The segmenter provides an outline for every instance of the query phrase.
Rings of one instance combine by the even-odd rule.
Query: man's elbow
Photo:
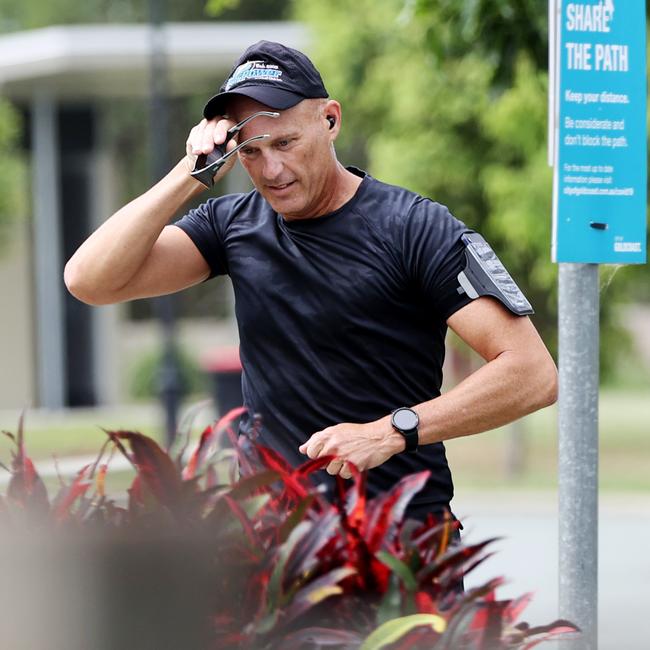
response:
[[[98,292],[93,290],[89,283],[84,281],[83,274],[72,259],[64,266],[64,282],[66,287],[71,294],[80,301],[92,306],[97,306],[107,304],[111,301],[103,298]]]
[[[557,367],[549,354],[546,359],[537,367],[536,374],[538,378],[537,386],[538,404],[535,405],[537,409],[545,408],[557,402],[558,396],[559,384]]]

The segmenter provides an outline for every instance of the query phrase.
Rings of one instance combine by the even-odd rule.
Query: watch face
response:
[[[411,408],[402,408],[395,411],[392,417],[394,425],[397,429],[405,431],[415,429],[419,423],[419,419],[416,413]]]

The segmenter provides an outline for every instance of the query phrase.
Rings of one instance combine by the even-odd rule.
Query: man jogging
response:
[[[389,488],[405,474],[428,469],[431,476],[408,510],[416,518],[448,508],[454,491],[442,441],[498,427],[556,401],[557,368],[527,315],[533,311],[486,242],[441,205],[400,187],[390,186],[353,167],[346,168],[337,160],[334,144],[342,124],[341,104],[329,97],[318,71],[304,54],[280,44],[262,41],[247,49],[204,111],[204,119],[190,131],[185,156],[157,185],[116,212],[84,242],[65,267],[65,281],[70,291],[82,301],[98,305],[176,292],[217,275],[228,274],[233,282],[243,375],[242,394],[249,413],[240,426],[245,433],[255,413],[262,416],[261,442],[277,450],[293,465],[328,454],[336,457],[321,474],[331,490],[332,475],[350,476],[350,462],[368,471],[369,496]],[[440,395],[446,329],[449,327],[487,362],[448,393]],[[228,172],[237,156],[256,187],[252,192],[209,199],[171,226],[167,223],[186,203]],[[240,144],[238,152],[213,166],[210,161]]]

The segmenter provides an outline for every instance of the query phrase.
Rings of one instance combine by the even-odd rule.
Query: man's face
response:
[[[327,212],[336,168],[336,160],[332,145],[334,135],[328,128],[327,118],[328,101],[316,99],[304,100],[292,108],[280,112],[280,118],[260,117],[253,120],[243,128],[238,137],[239,142],[256,135],[269,134],[269,138],[255,142],[239,151],[240,160],[258,191],[276,211],[288,219],[301,219],[319,216]],[[232,101],[229,109],[230,117],[237,122],[260,110],[273,110],[249,98],[240,97]]]

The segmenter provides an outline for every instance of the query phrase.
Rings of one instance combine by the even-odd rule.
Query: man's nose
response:
[[[283,169],[283,164],[281,158],[276,151],[270,150],[263,153],[263,167],[262,172],[263,176],[266,181],[273,181],[279,178]]]

